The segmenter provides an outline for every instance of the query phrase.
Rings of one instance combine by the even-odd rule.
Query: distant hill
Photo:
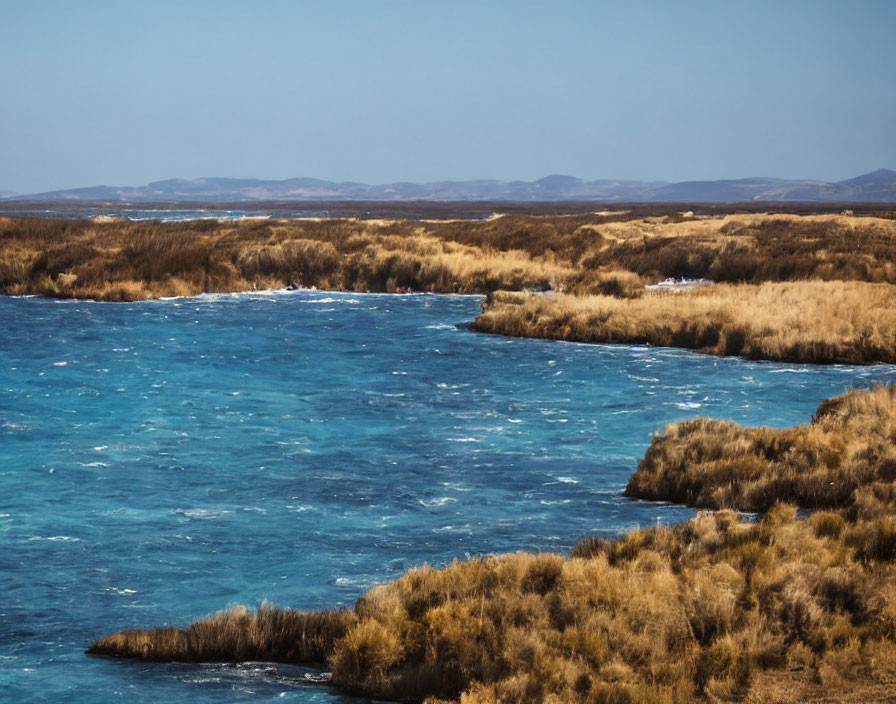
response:
[[[838,182],[788,180],[772,178],[749,178],[732,180],[688,181],[676,183],[611,180],[588,181],[565,175],[551,175],[533,182],[486,180],[429,182],[425,183],[399,182],[382,185],[371,185],[355,182],[334,182],[311,178],[297,178],[282,180],[238,179],[231,178],[171,179],[133,187],[97,186],[23,195],[0,192],[0,199],[9,200],[129,202],[214,202],[354,200],[387,201],[425,200],[440,201],[544,201],[589,200],[605,202],[726,202],[771,201],[862,202],[896,203],[896,171],[881,169],[858,177]]]

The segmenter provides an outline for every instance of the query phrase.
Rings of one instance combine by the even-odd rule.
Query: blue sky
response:
[[[672,180],[775,176],[839,180],[882,167],[896,168],[896,2],[867,0],[635,2],[464,2],[333,1],[329,2],[167,2],[55,2],[0,0],[0,189],[28,192],[96,184],[135,185],[163,178],[213,176],[276,178],[304,176],[375,183],[475,178],[533,179],[556,172],[582,177]]]

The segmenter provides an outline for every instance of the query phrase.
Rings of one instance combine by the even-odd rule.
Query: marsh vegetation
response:
[[[758,285],[721,284],[674,292],[650,291],[639,296],[554,294],[550,296],[533,296],[519,293],[497,292],[489,295],[483,304],[483,311],[473,324],[474,330],[511,336],[548,338],[581,342],[643,344],[691,349],[712,354],[790,362],[862,364],[875,362],[896,363],[896,286],[861,282],[801,281]],[[608,284],[622,290],[630,283],[622,275],[606,274]]]
[[[896,360],[896,320],[893,313],[896,282],[896,220],[886,217],[826,214],[806,215],[755,213],[696,215],[676,212],[654,215],[635,210],[606,211],[551,216],[503,215],[480,221],[446,220],[337,219],[147,222],[108,219],[62,220],[15,217],[0,218],[0,292],[116,301],[277,288],[296,282],[322,289],[386,292],[492,293],[550,286],[568,295],[537,300],[508,295],[491,297],[474,329],[501,334],[596,342],[632,342],[685,347],[718,354],[790,361],[859,363]],[[729,285],[664,298],[644,287],[670,277],[704,278]]]
[[[297,278],[310,287],[386,291],[404,288],[422,291],[481,293],[549,282],[572,293],[606,293],[607,273],[622,272],[648,284],[668,277],[706,278],[728,283],[811,280],[861,281],[896,284],[896,221],[887,218],[832,215],[783,215],[753,214],[687,217],[681,214],[643,217],[624,210],[561,216],[506,215],[485,220],[372,220],[340,219],[144,222],[108,219],[70,220],[12,217],[0,218],[0,291],[111,300],[284,286]]]

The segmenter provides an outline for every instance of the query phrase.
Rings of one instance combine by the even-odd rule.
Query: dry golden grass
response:
[[[684,218],[655,217],[605,223],[597,229],[606,244],[582,258],[584,266],[607,265],[634,271],[645,276],[708,278],[721,282],[750,282],[802,280],[855,280],[896,283],[896,261],[890,256],[896,243],[896,222],[880,218],[862,218],[840,215],[739,214],[714,217]]]
[[[534,296],[499,292],[488,297],[473,327],[479,331],[514,336],[538,337],[585,342],[645,344],[687,348],[718,355],[739,355],[753,359],[822,363],[847,363],[896,362],[896,285],[853,282],[820,282],[816,281],[754,285],[714,285],[676,293],[650,293],[631,301],[608,296],[572,296],[568,295]]]
[[[895,490],[896,470],[896,386],[882,386],[869,391],[852,391],[822,403],[810,424],[784,429],[746,428],[729,421],[698,419],[671,424],[653,442],[625,490],[627,496],[656,500],[665,500],[694,506],[764,512],[778,501],[792,502],[806,508],[823,509],[847,508],[867,518],[882,514],[875,496]],[[819,513],[811,519],[817,533],[836,538],[842,531],[842,519],[835,514]]]
[[[249,219],[238,222],[197,221],[177,223],[133,222],[113,219],[69,220],[0,217],[0,293],[125,300],[211,291],[240,291],[287,284],[298,278],[308,286],[364,291],[418,290],[423,291],[481,293],[551,282],[571,292],[632,295],[640,284],[672,276],[705,277],[729,283],[821,279],[896,283],[896,220],[855,216],[750,214],[686,217],[680,214],[651,216],[628,211],[602,211],[577,215],[540,217],[512,215],[481,221],[448,220],[437,221],[330,219]],[[616,288],[606,285],[607,272],[627,272],[629,283]]]
[[[243,611],[220,615],[187,629],[130,632],[98,641],[91,652],[152,659],[204,659],[211,653],[226,661],[264,653],[272,660],[328,662],[338,689],[369,697],[402,700],[458,701],[464,704],[596,703],[667,704],[702,702],[796,703],[801,702],[892,702],[896,698],[896,475],[891,471],[896,451],[896,387],[881,387],[867,392],[851,392],[821,404],[812,425],[781,432],[702,422],[699,433],[680,432],[681,425],[656,438],[638,474],[648,478],[660,457],[679,464],[659,467],[661,476],[675,472],[728,490],[737,482],[718,470],[742,461],[758,470],[758,477],[787,477],[790,483],[769,482],[785,498],[829,509],[800,520],[795,504],[773,503],[759,522],[749,522],[730,509],[702,513],[684,524],[635,530],[617,540],[585,539],[568,556],[521,553],[458,561],[441,570],[423,566],[365,594],[350,613],[299,615],[291,611],[287,623],[310,617],[314,625],[314,648],[295,649],[297,627],[278,629],[271,610],[262,629]],[[819,495],[817,473],[849,483],[849,493],[834,489]],[[655,498],[678,500],[681,481],[656,485]],[[709,504],[736,505],[750,490]],[[188,649],[182,642],[193,632],[198,640]],[[241,645],[262,641],[265,647]]]
[[[250,613],[245,607],[239,606],[194,623],[187,629],[168,628],[125,631],[97,640],[87,652],[91,654],[165,661],[210,662],[268,661],[302,663],[323,661],[331,651],[333,643],[344,636],[358,620],[352,611],[301,612],[288,609],[278,609],[265,602],[255,613]]]
[[[498,250],[491,246],[454,242],[434,235],[428,228],[444,226],[386,220],[361,221],[355,220],[250,221],[237,223],[193,222],[175,224],[83,221],[53,221],[24,218],[0,220],[0,293],[25,294],[120,301],[211,292],[227,292],[282,287],[294,281],[324,289],[391,292],[409,290],[449,293],[478,293],[504,288],[516,289],[570,279],[577,271],[550,252],[531,253],[522,249]]]

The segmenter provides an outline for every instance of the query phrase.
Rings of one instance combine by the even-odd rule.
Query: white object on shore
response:
[[[677,280],[673,278],[668,278],[658,283],[645,286],[645,289],[652,291],[669,292],[679,292],[703,286],[714,285],[714,281],[707,279],[692,279],[682,278]]]

